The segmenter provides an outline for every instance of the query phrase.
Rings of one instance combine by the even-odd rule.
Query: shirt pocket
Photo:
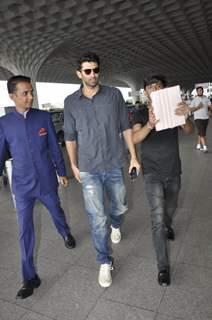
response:
[[[48,143],[48,133],[40,135],[39,134],[38,143],[41,151],[47,147]]]

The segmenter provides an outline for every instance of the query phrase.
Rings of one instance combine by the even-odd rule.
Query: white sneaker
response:
[[[99,275],[98,279],[100,286],[105,288],[110,286],[112,283],[111,269],[112,271],[113,269],[113,268],[112,264],[101,264],[100,267]]]
[[[196,145],[196,150],[201,150],[201,145],[199,144]]]
[[[110,235],[112,243],[116,244],[120,242],[121,240],[121,233],[120,228],[114,228],[111,224],[111,235]]]
[[[204,152],[208,152],[208,149],[206,145],[203,145],[203,146],[200,150]]]

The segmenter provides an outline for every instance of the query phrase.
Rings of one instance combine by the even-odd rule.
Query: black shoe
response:
[[[32,287],[34,288],[38,288],[41,284],[41,281],[38,275],[37,275],[32,279],[28,281],[30,282]]]
[[[24,281],[24,282],[21,288],[18,292],[16,296],[16,299],[24,299],[32,295],[34,291],[34,289],[39,287],[41,283],[41,282],[40,278],[36,275],[33,279],[28,280]]]
[[[167,227],[166,231],[167,239],[170,240],[174,241],[175,239],[175,235],[174,231],[171,227]]]
[[[158,281],[159,285],[164,286],[169,286],[170,284],[170,274],[168,269],[165,269],[161,270],[158,274]]]
[[[76,244],[76,242],[74,238],[71,234],[68,234],[64,239],[65,246],[70,249],[71,249],[75,248]]]

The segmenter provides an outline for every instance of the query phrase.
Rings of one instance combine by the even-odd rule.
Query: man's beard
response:
[[[87,87],[94,88],[98,86],[99,84],[99,83],[98,79],[94,79],[96,80],[92,82],[88,81],[85,82],[85,83]]]

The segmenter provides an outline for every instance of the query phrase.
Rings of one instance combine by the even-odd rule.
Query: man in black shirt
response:
[[[133,140],[135,144],[142,142],[141,165],[142,165],[145,189],[151,211],[152,231],[153,239],[158,265],[158,283],[165,286],[170,284],[170,266],[167,247],[167,240],[174,240],[175,236],[174,231],[171,226],[174,213],[176,209],[180,185],[181,163],[179,153],[178,128],[168,129],[156,131],[155,126],[158,121],[155,116],[151,103],[150,96],[151,92],[162,89],[166,86],[166,81],[164,77],[160,76],[152,76],[144,81],[144,91],[149,101],[148,106],[136,112],[133,121]],[[186,104],[180,103],[176,108],[176,114],[181,115],[187,115],[189,110]],[[185,132],[189,133],[193,132],[193,124],[186,118],[186,123],[181,127]]]

